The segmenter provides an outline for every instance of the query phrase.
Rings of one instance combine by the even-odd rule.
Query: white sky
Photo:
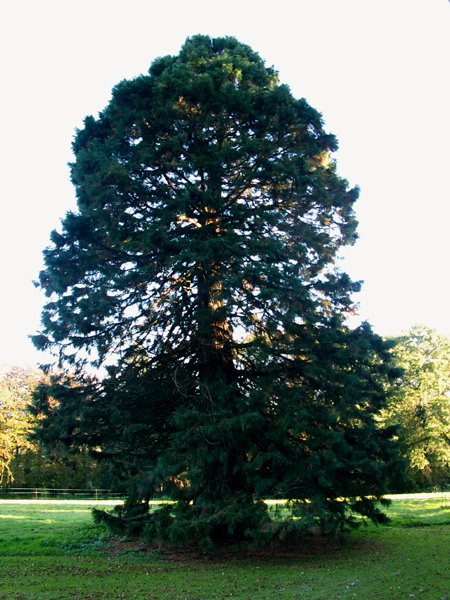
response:
[[[228,0],[222,3],[198,0],[144,1],[68,0],[19,0],[5,3],[0,12],[0,50],[2,74],[0,145],[1,208],[0,233],[1,280],[0,305],[0,363],[23,365],[45,360],[26,337],[38,328],[44,297],[31,285],[42,265],[42,251],[67,210],[75,208],[75,198],[68,171],[73,133],[87,114],[97,115],[108,104],[111,88],[120,81],[145,73],[156,56],[178,53],[186,37],[201,33],[213,36],[234,36],[257,51],[269,66],[273,64],[296,97],[303,97],[323,114],[328,130],[337,136],[341,144],[337,156],[339,173],[362,188],[357,207],[360,241],[348,251],[341,267],[356,280],[365,280],[363,291],[358,296],[361,317],[370,321],[380,335],[395,335],[420,322],[450,335],[449,269],[450,169],[450,3],[446,0],[317,0]]]

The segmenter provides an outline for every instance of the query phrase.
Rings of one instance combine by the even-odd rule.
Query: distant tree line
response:
[[[103,488],[110,489],[115,485],[110,475],[110,467],[93,459],[86,449],[80,449],[75,453],[69,454],[61,443],[56,442],[47,446],[36,440],[33,434],[39,426],[39,419],[33,410],[32,397],[37,385],[50,379],[39,369],[27,367],[5,366],[0,369],[0,481],[2,487],[13,487],[27,488],[36,487],[74,489],[90,489]]]
[[[417,325],[403,335],[389,340],[394,363],[399,373],[389,388],[389,403],[380,415],[379,428],[396,426],[401,454],[405,461],[406,477],[404,481],[391,481],[390,488],[391,493],[438,490],[450,488],[450,338],[422,325]],[[98,456],[87,448],[71,452],[59,440],[38,441],[33,432],[39,428],[39,417],[33,407],[33,394],[38,384],[48,382],[49,376],[37,369],[16,367],[3,367],[0,373],[0,474],[2,486],[80,489],[106,488],[120,491],[124,483],[117,475],[118,461],[99,461]]]

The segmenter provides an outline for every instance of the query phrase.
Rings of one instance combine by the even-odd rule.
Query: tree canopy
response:
[[[36,347],[55,350],[60,361],[78,369],[78,388],[60,383],[41,391],[37,404],[46,438],[63,438],[69,447],[84,443],[117,465],[122,475],[135,483],[137,505],[130,500],[129,515],[142,507],[156,489],[169,490],[174,503],[144,518],[146,535],[178,541],[194,536],[209,544],[220,535],[250,540],[272,535],[295,522],[270,527],[265,497],[287,500],[301,529],[318,524],[325,530],[345,526],[355,511],[377,521],[384,518],[378,507],[396,453],[390,431],[376,428],[375,418],[385,402],[384,384],[389,374],[389,355],[381,339],[366,324],[352,331],[344,323],[354,308],[351,293],[360,288],[335,266],[339,249],[356,241],[354,207],[359,192],[337,174],[333,153],[338,147],[335,137],[325,132],[322,116],[303,99],[298,100],[253,50],[232,38],[193,37],[187,40],[178,55],[156,59],[146,75],[117,84],[108,107],[96,118],[88,117],[74,139],[71,172],[78,199],[78,212],[66,214],[61,233],[53,231],[39,283],[47,295],[42,331],[34,337]],[[86,379],[81,370],[89,362],[107,367],[106,377]]]

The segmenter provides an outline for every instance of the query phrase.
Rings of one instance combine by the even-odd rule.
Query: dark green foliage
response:
[[[187,40],[179,56],[157,59],[147,75],[115,86],[109,106],[95,119],[89,116],[75,138],[72,178],[77,191],[79,212],[66,215],[62,233],[52,232],[52,246],[45,251],[46,268],[39,280],[49,299],[43,313],[43,332],[34,338],[37,347],[57,349],[61,359],[75,366],[77,386],[58,382],[42,391],[36,407],[43,416],[41,438],[61,439],[72,449],[85,445],[115,465],[117,474],[130,483],[130,501],[120,516],[103,517],[133,532],[136,522],[148,537],[181,541],[194,537],[206,545],[223,538],[257,541],[318,525],[326,532],[352,524],[352,511],[382,522],[383,516],[378,509],[395,456],[390,430],[379,431],[374,420],[384,402],[384,384],[389,374],[388,355],[381,340],[365,325],[353,332],[344,323],[352,309],[351,293],[359,288],[333,265],[339,248],[355,241],[354,203],[359,193],[338,176],[330,153],[338,148],[334,137],[324,132],[321,116],[303,100],[296,100],[252,49],[231,38],[214,39],[198,36]],[[289,501],[293,518],[282,524],[270,517],[263,499],[272,497]],[[174,502],[142,518],[152,494],[167,492]],[[87,361],[108,365],[106,378],[88,380],[80,370]]]

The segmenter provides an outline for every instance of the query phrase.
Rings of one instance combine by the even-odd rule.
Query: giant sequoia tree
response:
[[[340,248],[355,241],[354,203],[359,192],[337,175],[332,154],[338,146],[334,137],[324,132],[321,116],[303,100],[297,100],[254,51],[232,38],[216,39],[199,35],[186,41],[179,55],[156,59],[147,75],[116,85],[108,107],[96,118],[88,117],[75,139],[72,178],[78,196],[78,212],[66,214],[61,233],[53,232],[39,283],[49,298],[43,312],[43,331],[34,338],[38,348],[55,348],[61,360],[80,368],[88,361],[109,365],[103,380],[83,380],[80,369],[78,386],[59,384],[41,393],[36,403],[43,416],[41,436],[48,441],[58,437],[74,448],[83,444],[115,463],[120,474],[134,484],[134,499],[116,523],[125,523],[127,515],[142,513],[153,489],[169,489],[175,503],[141,520],[148,535],[177,540],[195,536],[207,542],[221,535],[251,539],[274,534],[263,499],[270,497],[288,500],[300,527],[342,528],[354,511],[380,521],[383,517],[378,508],[394,453],[389,432],[377,430],[373,421],[384,402],[383,382],[388,372],[387,355],[381,341],[366,325],[352,332],[344,324],[353,307],[350,295],[358,287],[333,264]]]

